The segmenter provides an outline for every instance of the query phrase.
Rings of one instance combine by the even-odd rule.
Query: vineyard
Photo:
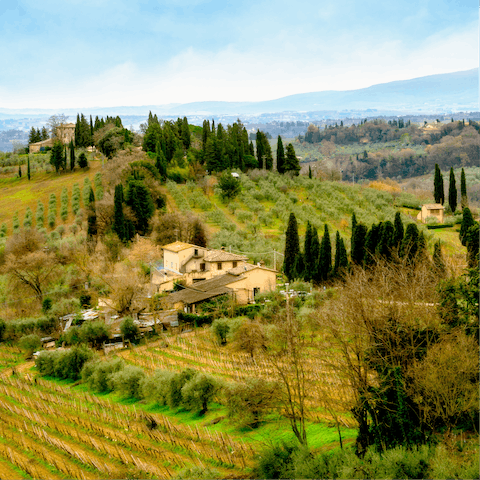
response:
[[[213,339],[208,329],[196,329],[195,331],[168,337],[169,346],[165,349],[165,340],[163,339],[147,346],[140,346],[132,350],[121,351],[119,355],[129,362],[152,372],[156,369],[178,371],[189,367],[221,378],[226,381],[245,382],[250,379],[261,378],[267,380],[273,380],[277,374],[275,366],[265,357],[260,355],[253,358],[249,354],[237,351],[228,346],[220,348]],[[315,340],[312,339],[311,352],[304,360],[303,366],[309,387],[306,400],[308,407],[308,419],[313,422],[331,422],[332,418],[325,410],[323,400],[327,397],[334,400],[337,405],[348,405],[348,395],[342,390],[342,383],[331,370],[322,368],[319,360],[315,354]],[[352,417],[345,411],[338,413],[342,426],[353,429]],[[279,365],[285,369],[285,364]]]
[[[253,454],[252,446],[223,433],[213,432],[201,427],[192,427],[175,422],[167,416],[151,413],[70,388],[28,375],[24,378],[4,377],[0,382],[0,477],[9,479],[30,477],[41,479],[75,478],[80,479],[111,478],[169,478],[178,470],[188,466],[212,466],[226,478],[242,476],[252,464]]]

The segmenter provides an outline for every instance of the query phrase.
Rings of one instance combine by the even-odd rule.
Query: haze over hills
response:
[[[298,112],[342,112],[344,115],[349,112],[370,112],[380,115],[411,113],[474,111],[479,111],[479,79],[478,68],[464,71],[434,75],[380,84],[358,90],[340,91],[323,91],[291,95],[277,99],[257,102],[235,102],[207,101],[182,104],[81,108],[63,108],[62,112],[72,117],[81,111],[94,115],[146,115],[151,110],[159,115],[168,116],[203,115],[257,115],[265,113]],[[60,110],[22,109],[17,110],[0,108],[0,118],[16,118],[28,116],[48,116]]]

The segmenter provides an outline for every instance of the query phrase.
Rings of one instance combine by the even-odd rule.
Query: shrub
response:
[[[35,362],[36,368],[40,375],[45,376],[55,376],[55,366],[57,358],[63,353],[59,351],[46,352],[48,351],[42,351],[37,357]]]
[[[258,426],[263,415],[270,410],[278,401],[278,387],[275,383],[266,381],[262,379],[249,379],[245,384],[237,383],[226,389],[228,416],[236,421],[237,424],[242,427],[247,426],[254,428]]]
[[[117,358],[109,360],[104,361],[98,360],[92,360],[85,364],[81,373],[82,381],[86,383],[89,387],[97,392],[107,392],[112,389],[112,385],[110,381],[110,377],[111,375],[121,371],[125,366],[124,360]]]
[[[174,408],[179,407],[182,403],[182,389],[187,382],[195,375],[195,371],[189,368],[188,368],[179,373],[174,373],[169,383],[169,387],[167,395],[167,403],[170,408]]]
[[[52,299],[48,297],[47,297],[43,299],[42,304],[42,310],[45,315],[52,307],[52,303],[53,305]]]
[[[228,172],[224,172],[220,177],[218,181],[218,186],[220,190],[220,195],[222,200],[226,201],[231,200],[239,194],[241,190],[241,183],[239,179],[232,176],[232,174]]]
[[[132,317],[127,317],[121,322],[120,326],[120,330],[125,340],[134,341],[139,335],[139,329],[137,325],[133,321]]]
[[[94,354],[91,350],[84,346],[76,346],[65,352],[56,359],[55,366],[55,376],[66,379],[77,380],[80,378],[80,374],[84,364],[93,358]]]
[[[225,345],[227,342],[227,338],[230,328],[228,321],[228,319],[224,318],[220,318],[215,320],[214,320],[210,328],[213,334],[217,340],[220,345]]]
[[[0,238],[3,238],[7,236],[7,233],[8,231],[6,223],[2,223],[1,227],[0,228]]]
[[[218,388],[218,383],[212,376],[199,371],[184,385],[181,391],[182,397],[182,405],[189,410],[200,410],[200,414],[204,415],[208,408],[208,404],[213,398]]]
[[[263,451],[259,456],[255,471],[255,478],[273,479],[290,478],[289,472],[292,470],[292,466],[294,455],[299,451],[299,447],[295,445],[282,442],[282,443],[271,446]],[[354,478],[352,477],[341,477],[344,478]]]
[[[84,169],[88,167],[88,162],[86,154],[83,152],[81,153],[80,154],[78,160],[78,164],[80,168]]]
[[[41,346],[41,341],[39,336],[35,334],[29,334],[31,335],[23,336],[20,340],[20,347],[25,353],[27,359],[31,357],[35,351],[39,350]]]
[[[156,370],[153,376],[143,378],[140,386],[141,390],[141,397],[149,401],[154,401],[160,405],[167,405],[170,391],[170,385],[175,374],[172,372],[164,370]]]
[[[108,340],[109,334],[109,330],[107,326],[101,321],[87,321],[82,325],[80,334],[83,342],[89,343],[95,348],[99,348],[104,341]]]
[[[122,396],[128,398],[141,398],[141,389],[140,387],[145,375],[144,371],[139,367],[131,365],[127,365],[122,369],[114,373],[109,376],[108,385],[109,387],[117,392]]]

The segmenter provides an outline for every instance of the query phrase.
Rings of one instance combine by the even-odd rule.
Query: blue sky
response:
[[[217,1],[187,0],[169,2],[148,0],[0,0],[0,108],[59,108],[182,103],[211,100],[232,101],[252,101],[272,99],[298,93],[326,90],[349,90],[391,81],[474,68],[478,66],[478,4],[472,0],[318,0],[314,1],[296,0]]]

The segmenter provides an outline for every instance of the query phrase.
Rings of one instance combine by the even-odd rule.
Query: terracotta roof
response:
[[[245,261],[248,257],[244,255],[240,255],[228,252],[221,250],[209,250],[205,255],[204,260],[211,262],[234,261]]]
[[[186,289],[168,295],[165,299],[166,303],[174,304],[180,302],[187,304],[192,304],[207,300],[224,294],[228,294],[232,292],[232,289],[223,286],[218,288],[212,289],[207,292],[193,290],[187,287]]]
[[[436,209],[444,209],[444,206],[440,204],[425,204],[422,206],[429,210]]]
[[[244,263],[246,264],[235,267],[237,268],[230,269],[226,272],[235,275],[240,275],[246,272],[257,268],[260,269],[270,271],[276,273],[276,270],[271,269],[264,266],[261,266],[248,263]]]
[[[210,279],[194,283],[191,287],[193,289],[202,291],[206,292],[217,288],[226,286],[230,284],[238,281],[243,278],[236,275],[233,275],[229,273],[224,273],[226,274],[216,276]]]
[[[176,242],[160,247],[164,250],[172,251],[173,252],[177,253],[183,250],[190,248],[201,248],[203,247],[198,247],[194,245],[183,242],[177,241]]]

